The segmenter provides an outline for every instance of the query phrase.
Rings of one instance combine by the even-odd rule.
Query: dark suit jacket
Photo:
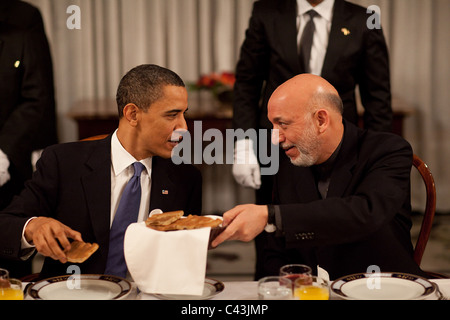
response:
[[[30,34],[32,38],[37,45],[33,54],[38,56],[39,65],[37,67],[43,76],[42,83],[38,84],[41,91],[39,96],[35,97],[40,103],[41,108],[44,108],[44,115],[39,124],[39,130],[31,140],[33,150],[42,149],[58,142],[56,123],[56,104],[54,98],[53,73],[53,66],[49,44],[46,35],[43,20],[40,11],[34,6],[26,2],[15,0],[2,0],[0,6],[0,21],[21,29]],[[4,85],[7,81],[1,84]]]
[[[14,200],[11,205],[0,214],[0,257],[12,259],[19,257],[21,233],[26,220],[33,216],[46,216],[54,218],[81,233],[84,241],[99,243],[99,250],[84,263],[80,265],[82,273],[104,273],[109,246],[111,182],[110,172],[111,168],[111,136],[105,139],[97,141],[86,141],[55,145],[45,149],[32,180],[26,183],[26,187],[19,197]],[[185,214],[201,214],[201,195],[202,185],[200,172],[192,165],[174,165],[171,160],[154,157],[152,165],[150,211],[156,208],[166,211],[184,210]],[[47,257],[41,275],[48,276],[66,273],[67,264],[64,265]],[[162,190],[167,190],[169,194],[163,194]]]
[[[266,274],[276,274],[282,265],[290,263],[305,263],[314,268],[319,265],[328,271],[331,279],[354,273],[366,272],[369,266],[375,265],[385,272],[394,271],[425,275],[413,261],[413,251],[410,235],[411,222],[410,217],[410,173],[412,162],[412,151],[410,145],[402,138],[394,134],[360,130],[349,122],[345,122],[345,131],[343,141],[332,171],[327,197],[323,201],[320,197],[312,168],[296,167],[283,157],[279,172],[275,177],[274,203],[279,204],[282,223],[282,234],[267,234],[263,262]]]
[[[57,142],[56,131],[55,108],[52,65],[48,43],[44,31],[41,15],[36,8],[24,2],[7,0],[1,2],[0,7],[0,149],[7,155],[10,162],[9,172],[12,180],[0,188],[0,209],[4,208],[11,200],[14,195],[19,193],[23,187],[25,181],[31,177],[32,170],[31,163],[31,151],[40,149]]]
[[[359,85],[363,105],[365,110],[364,117],[365,127],[377,130],[390,131],[392,119],[389,66],[387,49],[382,30],[367,28],[366,21],[370,16],[363,7],[340,0],[335,0],[328,46],[321,75],[335,87],[343,100],[344,108],[344,118],[354,123],[358,120],[355,98],[355,85]],[[234,109],[234,127],[246,130],[250,128],[273,128],[267,117],[267,103],[273,91],[285,81],[302,72],[298,57],[296,20],[297,14],[297,0],[262,0],[255,2],[246,37],[241,49],[240,58],[237,65],[236,74]],[[341,28],[347,28],[351,34],[344,35]],[[261,95],[262,91],[262,104],[259,108]]]

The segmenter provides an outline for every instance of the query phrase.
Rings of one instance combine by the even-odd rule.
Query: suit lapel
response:
[[[281,2],[276,13],[278,16],[273,19],[275,33],[274,36],[278,37],[279,45],[283,53],[284,57],[288,64],[292,66],[296,66],[298,73],[300,69],[299,59],[298,57],[297,34],[297,4],[296,0],[291,0],[289,1]]]
[[[165,160],[158,157],[154,157],[152,162],[151,185],[150,207],[150,211],[154,209],[160,209],[165,211],[165,208],[169,208],[173,202],[177,199],[176,194],[177,190],[175,185],[172,180],[170,171],[168,167],[168,160]]]
[[[107,138],[98,142],[98,147],[94,150],[86,163],[87,172],[81,178],[82,183],[85,194],[86,202],[90,216],[94,233],[96,238],[100,245],[100,250],[107,250],[109,241],[110,219],[111,185],[111,135]]]
[[[348,18],[351,13],[345,11],[345,2],[342,0],[335,0],[332,22],[329,37],[329,41],[322,69],[321,76],[328,79],[333,72],[340,56],[340,53],[351,35],[345,35],[341,29],[346,27],[345,22]]]

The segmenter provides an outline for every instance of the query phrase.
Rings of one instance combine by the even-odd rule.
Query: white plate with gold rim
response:
[[[40,300],[116,300],[125,298],[131,291],[132,286],[130,282],[122,278],[108,275],[83,274],[81,275],[66,275],[54,277],[42,280],[35,283],[29,287],[27,292],[30,298]]]
[[[403,273],[397,273],[364,273],[354,274],[342,277],[334,281],[331,285],[331,291],[338,296],[345,299],[356,300],[423,300],[428,298],[435,293],[435,286],[431,282],[424,278],[415,275]]]

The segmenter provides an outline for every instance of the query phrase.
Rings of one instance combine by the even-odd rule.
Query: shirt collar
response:
[[[314,7],[306,0],[297,0],[298,11],[298,15],[300,16],[304,14],[308,11],[312,9],[313,9],[318,13],[319,13],[321,17],[330,22],[331,22],[332,18],[334,2],[336,1],[332,0],[325,0],[316,6]]]
[[[117,136],[117,130],[112,134],[111,145],[111,158],[113,171],[115,176],[117,176],[123,172],[127,168],[134,163],[138,161],[123,147],[119,140]],[[152,157],[150,157],[140,161],[146,168],[146,169],[150,176],[152,165]]]
[[[337,157],[337,154],[338,156],[343,140],[343,136],[339,144],[333,153],[325,162],[318,165],[313,166],[313,168],[320,176],[325,177],[330,175]]]

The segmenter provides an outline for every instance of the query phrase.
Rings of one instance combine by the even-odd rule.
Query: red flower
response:
[[[214,91],[221,90],[231,90],[235,82],[235,77],[234,73],[228,72],[223,72],[219,74],[215,73],[204,75],[200,77],[194,86],[192,86],[192,89],[209,89]]]

